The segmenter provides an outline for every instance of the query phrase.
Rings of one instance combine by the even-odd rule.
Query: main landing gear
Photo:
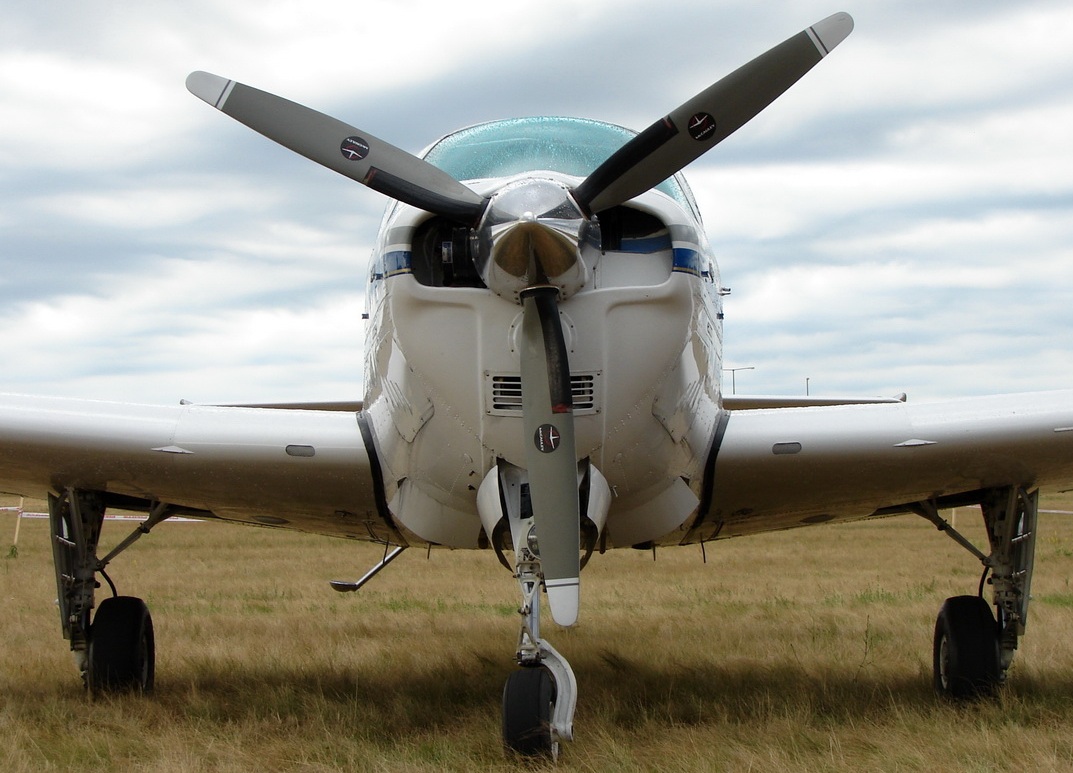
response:
[[[85,685],[92,696],[121,692],[147,693],[153,689],[155,669],[155,642],[152,619],[147,607],[141,599],[119,595],[104,569],[111,560],[171,514],[165,505],[154,506],[145,521],[103,559],[98,559],[97,552],[106,506],[105,498],[97,493],[69,489],[59,496],[49,495],[50,528],[63,636],[68,640]],[[92,617],[98,573],[107,581],[113,595],[100,603]]]
[[[990,554],[985,555],[939,515],[935,502],[920,503],[916,511],[980,559],[984,567],[977,596],[953,596],[943,604],[936,622],[933,647],[934,687],[940,695],[957,700],[965,700],[991,696],[1005,680],[1026,624],[1035,547],[1035,535],[1038,517],[1038,491],[1028,492],[1018,486],[984,491],[980,504],[990,545]],[[985,600],[983,593],[985,582],[992,586],[992,603]],[[997,618],[992,612],[992,605],[997,611]]]

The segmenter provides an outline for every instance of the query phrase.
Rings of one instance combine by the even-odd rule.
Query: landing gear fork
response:
[[[58,600],[63,636],[69,642],[78,667],[84,678],[87,671],[91,613],[95,602],[95,590],[99,585],[96,578],[98,560],[96,554],[106,507],[98,494],[68,490],[61,495],[50,494],[48,502]]]
[[[1020,637],[1025,635],[1033,570],[1038,519],[1038,489],[1030,493],[1021,488],[1012,488],[1007,490],[992,492],[992,496],[981,504],[991,547],[989,567],[994,603],[999,613],[999,629],[1000,665],[1003,676],[1011,665]]]

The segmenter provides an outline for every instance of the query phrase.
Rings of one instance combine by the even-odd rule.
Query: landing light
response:
[[[539,549],[539,543],[537,537],[535,524],[529,528],[526,540],[528,549],[534,556],[539,558],[540,554]]]

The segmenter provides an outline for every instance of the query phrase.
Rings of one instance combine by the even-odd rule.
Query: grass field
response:
[[[931,692],[931,638],[935,615],[945,596],[976,592],[980,571],[977,561],[916,516],[799,530],[708,545],[706,565],[698,548],[596,555],[583,575],[581,623],[568,631],[547,624],[545,634],[571,662],[580,680],[575,742],[566,746],[557,769],[565,771],[822,770],[1073,770],[1073,515],[1042,515],[1029,631],[999,700],[966,707],[943,704]],[[339,595],[328,588],[328,579],[357,577],[382,555],[375,546],[217,523],[165,523],[116,561],[110,572],[122,593],[144,596],[153,611],[157,637],[157,691],[151,698],[128,696],[93,702],[83,693],[59,627],[46,521],[23,520],[17,557],[0,559],[0,593],[5,606],[0,635],[0,770],[11,771],[72,770],[216,771],[441,770],[512,770],[519,766],[502,755],[499,738],[500,694],[511,665],[517,630],[515,582],[489,552],[409,551],[358,594]],[[977,512],[958,514],[958,527],[982,540]],[[6,556],[16,519],[0,515],[0,546]],[[106,539],[117,542],[132,526],[109,522]],[[1051,498],[1042,507],[1073,508]]]

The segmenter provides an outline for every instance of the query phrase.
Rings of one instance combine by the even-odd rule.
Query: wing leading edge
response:
[[[946,506],[962,499],[968,503],[976,492],[1006,486],[1049,489],[1073,488],[1073,390],[984,397],[921,404],[899,403],[753,410],[730,413],[711,463],[711,506],[699,515],[686,540],[695,541],[900,511],[920,502],[934,501]]]
[[[94,491],[151,503],[158,502],[225,519],[291,527],[300,530],[366,539],[399,539],[382,499],[360,414],[317,410],[198,406],[152,406],[71,399],[7,395],[0,398],[0,491],[38,497],[70,488]]]

